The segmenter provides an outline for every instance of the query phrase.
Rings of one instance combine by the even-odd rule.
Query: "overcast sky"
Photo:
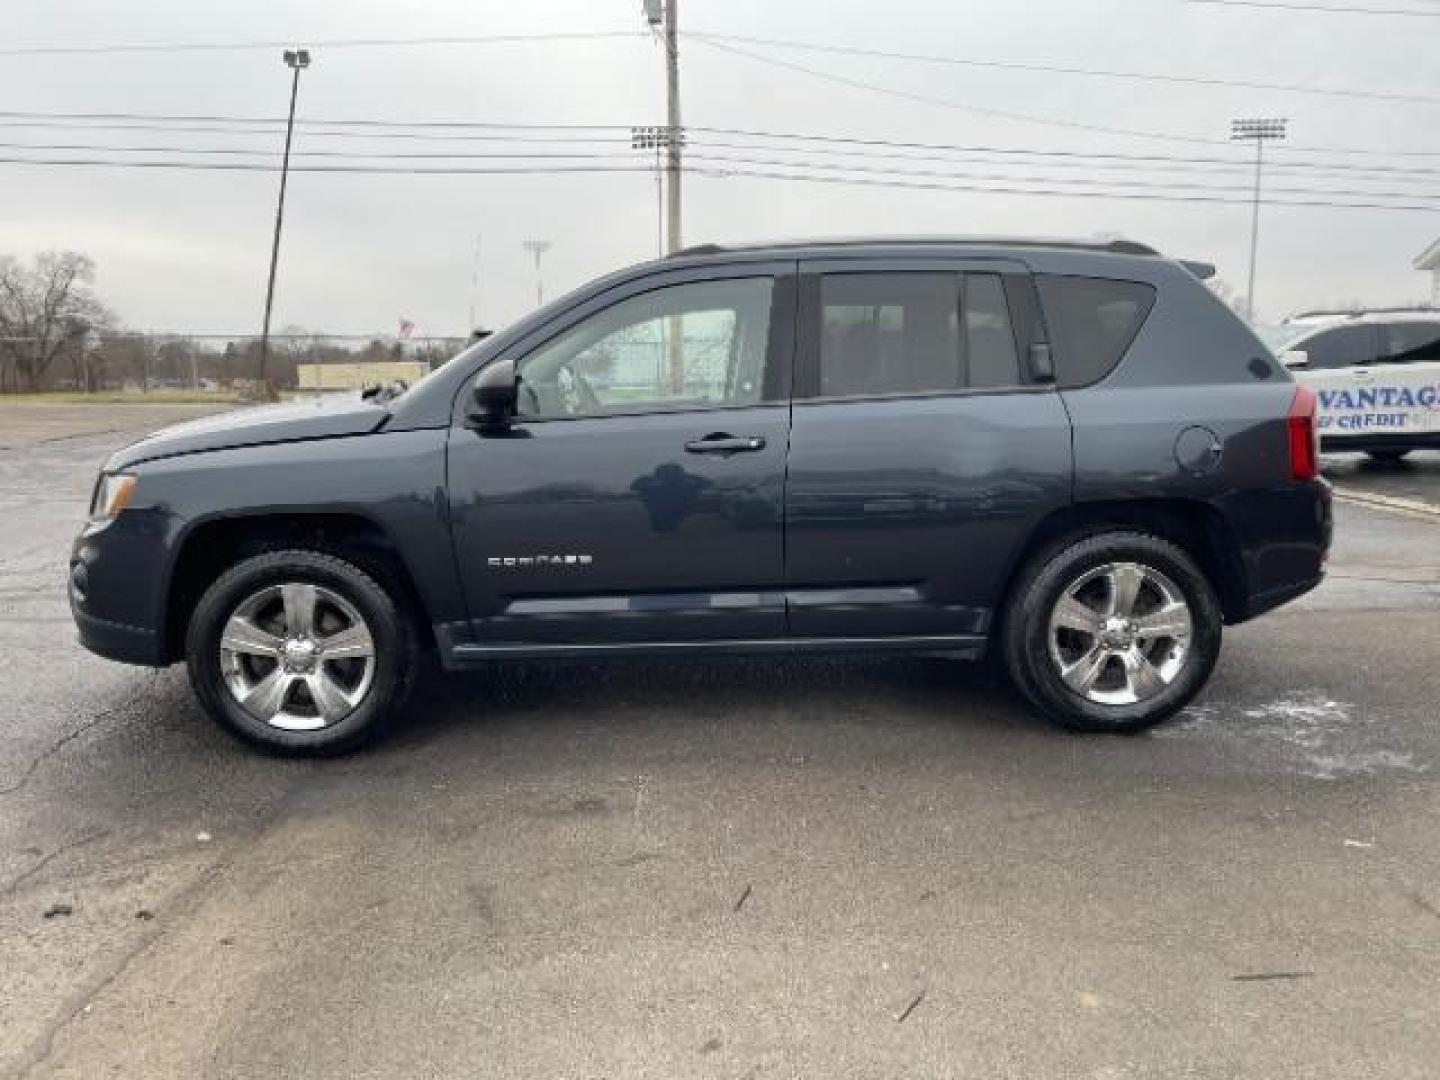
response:
[[[1373,154],[1275,152],[1276,161],[1312,160],[1435,172],[1296,172],[1268,181],[1274,187],[1410,192],[1406,201],[1440,206],[1440,105],[932,64],[744,45],[745,51],[895,91],[889,95],[840,83],[682,40],[682,94],[686,126],[1048,151],[1232,159],[1244,153],[1227,145],[1122,136],[993,115],[996,110],[1054,121],[1225,141],[1232,116],[1288,116],[1291,147],[1358,148]],[[643,30],[640,0],[548,0],[541,2],[318,0],[7,0],[3,49],[34,45],[287,40],[314,48],[314,66],[300,80],[300,118],[598,125],[656,124],[664,119],[662,51],[646,37],[536,43],[326,48],[335,39]],[[474,303],[484,325],[502,325],[533,305],[535,282],[524,239],[551,239],[543,274],[549,296],[656,252],[656,195],[653,173],[524,176],[292,173],[276,300],[275,326],[392,333],[400,316],[432,334],[463,334]],[[964,58],[1349,89],[1440,98],[1440,19],[1344,15],[1165,0],[681,0],[681,29]],[[127,325],[204,332],[258,328],[278,180],[276,173],[39,167],[0,162],[0,254],[70,247],[94,256],[101,295]],[[686,242],[883,233],[1125,234],[1175,255],[1217,262],[1222,278],[1244,289],[1249,206],[943,191],[688,174],[684,180]],[[277,49],[227,51],[0,56],[0,101],[6,111],[283,117],[290,83]],[[1304,306],[1344,300],[1392,304],[1426,296],[1429,283],[1410,260],[1440,233],[1440,211],[1267,206],[1262,214],[1258,305],[1270,320]],[[1135,192],[1174,179],[1227,189],[1215,197],[1245,199],[1250,173],[1211,166],[1042,156],[911,162],[816,153],[835,144],[775,142],[771,149],[707,147],[713,157],[806,161],[915,172],[1006,177],[991,186],[1048,187],[1062,176]],[[21,127],[0,116],[0,156],[177,158],[177,152],[19,151],[18,143],[248,149],[279,155],[278,135]],[[296,151],[507,153],[574,150],[575,144],[335,139],[300,131]],[[640,165],[623,134],[577,148],[610,155],[589,164]],[[1333,5],[1432,8],[1425,0],[1320,0]],[[694,132],[691,144],[748,141]],[[481,237],[478,290],[471,290],[477,236]],[[433,167],[434,158],[389,163]]]

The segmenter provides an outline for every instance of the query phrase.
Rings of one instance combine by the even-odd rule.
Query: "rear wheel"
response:
[[[1383,449],[1367,451],[1367,455],[1373,460],[1380,463],[1395,463],[1401,461],[1411,452],[1409,448],[1397,448],[1393,449]]]
[[[362,570],[341,558],[316,551],[294,550],[264,554],[245,560],[221,575],[203,595],[191,620],[187,637],[187,654],[192,685],[209,713],[233,734],[267,749],[291,753],[338,753],[375,737],[402,707],[409,690],[417,652],[412,626],[389,594]]]
[[[1021,574],[1006,613],[1002,645],[1009,674],[1022,691],[1051,719],[1071,729],[1095,732],[1134,732],[1156,724],[1182,708],[1204,685],[1218,656],[1223,618],[1217,600],[1202,572],[1182,549],[1155,535],[1126,531],[1107,531],[1064,542],[1039,554]]]

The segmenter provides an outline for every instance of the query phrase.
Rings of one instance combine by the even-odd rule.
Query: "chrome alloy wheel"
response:
[[[1070,583],[1062,592],[1051,613],[1048,628],[1049,653],[1063,682],[1078,695],[1102,705],[1129,705],[1145,701],[1164,691],[1182,671],[1189,655],[1193,629],[1191,612],[1180,589],[1165,575],[1152,567],[1132,562],[1114,562],[1090,569]]]
[[[249,596],[234,609],[224,627],[220,643],[220,666],[228,690],[241,707],[254,718],[275,728],[298,731],[322,729],[341,721],[361,704],[375,676],[376,651],[370,628],[354,605],[330,589],[309,583],[289,582],[267,587]]]

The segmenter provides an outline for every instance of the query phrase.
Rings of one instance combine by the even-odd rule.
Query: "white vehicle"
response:
[[[1291,318],[1286,325],[1293,333],[1278,354],[1299,381],[1314,388],[1318,397],[1318,424],[1322,450],[1365,452],[1377,460],[1398,461],[1415,448],[1440,447],[1440,309],[1394,309],[1355,313],[1311,312]]]

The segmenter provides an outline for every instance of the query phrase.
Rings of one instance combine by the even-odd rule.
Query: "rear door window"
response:
[[[1016,386],[1022,381],[1013,326],[1001,275],[920,271],[912,272],[823,274],[820,287],[819,397],[907,395]]]
[[[1391,364],[1430,363],[1440,362],[1440,321],[1434,322],[1407,321],[1387,323],[1381,330],[1384,337],[1381,362]]]
[[[1074,276],[1036,275],[1036,282],[1053,349],[1057,384],[1062,388],[1075,388],[1095,383],[1112,372],[1136,337],[1155,301],[1155,289],[1146,283]]]

